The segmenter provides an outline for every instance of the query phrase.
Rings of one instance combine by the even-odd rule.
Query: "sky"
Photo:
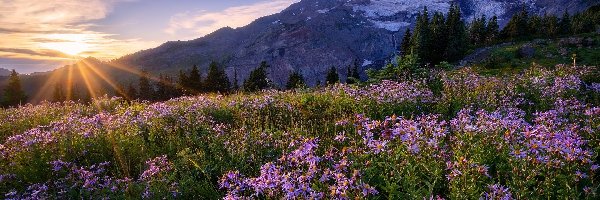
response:
[[[108,60],[141,50],[155,47],[167,41],[189,40],[201,37],[223,27],[241,27],[260,17],[277,13],[299,0],[0,0],[0,68],[13,69],[22,74],[47,71],[69,64],[74,63],[80,59],[91,56],[103,60]]]

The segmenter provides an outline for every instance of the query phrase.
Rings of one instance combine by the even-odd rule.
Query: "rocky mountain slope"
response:
[[[226,27],[200,38],[189,41],[178,41],[168,42],[158,47],[125,56],[115,61],[120,64],[143,69],[152,72],[173,73],[181,69],[187,69],[196,64],[205,70],[209,62],[213,60],[223,63],[231,80],[236,70],[240,83],[263,59],[271,65],[270,75],[274,82],[281,84],[285,82],[289,73],[299,70],[311,85],[323,79],[327,69],[333,66],[337,67],[341,77],[345,77],[346,67],[357,61],[362,68],[377,67],[396,54],[404,31],[413,26],[417,13],[426,6],[430,12],[439,11],[445,13],[452,3],[459,3],[466,21],[485,14],[487,16],[497,15],[501,25],[505,24],[513,13],[525,6],[533,13],[544,13],[560,15],[566,10],[572,13],[584,10],[599,1],[581,0],[449,0],[303,0],[276,14],[260,18],[247,26],[235,29]]]

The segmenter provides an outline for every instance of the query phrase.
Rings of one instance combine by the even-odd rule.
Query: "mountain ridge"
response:
[[[276,84],[283,85],[291,72],[298,71],[306,78],[309,85],[313,85],[319,81],[323,81],[326,70],[333,66],[337,67],[341,77],[345,77],[345,67],[356,62],[362,64],[361,71],[367,68],[379,67],[396,54],[404,31],[413,26],[416,14],[426,7],[432,12],[439,11],[445,13],[451,3],[458,3],[463,13],[463,18],[468,21],[482,14],[499,14],[499,21],[502,27],[512,14],[525,5],[530,12],[537,14],[544,13],[560,15],[565,9],[572,13],[581,11],[592,5],[592,1],[579,0],[575,1],[557,0],[496,1],[492,0],[427,0],[423,1],[375,0],[303,0],[293,4],[279,13],[259,18],[245,26],[233,29],[228,27],[221,28],[208,35],[190,41],[171,41],[154,48],[137,52],[114,60],[118,63],[152,72],[172,74],[177,71],[197,65],[205,72],[209,62],[216,61],[225,66],[228,76],[233,80],[233,74],[238,74],[237,80],[242,81],[263,60],[271,64],[270,77]]]

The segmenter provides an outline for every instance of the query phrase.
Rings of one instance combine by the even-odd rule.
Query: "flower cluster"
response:
[[[377,193],[375,189],[361,181],[359,170],[351,170],[351,162],[345,157],[337,158],[333,156],[319,156],[315,153],[318,147],[318,139],[304,139],[300,141],[295,141],[290,144],[290,148],[296,149],[284,155],[275,162],[270,162],[263,165],[260,170],[260,176],[253,178],[244,178],[237,172],[232,171],[225,174],[222,178],[220,182],[221,187],[228,190],[227,198],[239,198],[245,194],[251,194],[247,197],[256,198],[263,196],[270,197],[278,197],[288,199],[321,199],[325,198],[348,199],[361,196],[365,197]],[[318,185],[326,186],[327,191],[323,191]]]

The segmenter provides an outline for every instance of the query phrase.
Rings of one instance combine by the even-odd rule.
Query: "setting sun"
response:
[[[43,44],[44,47],[47,48],[55,50],[71,55],[77,55],[87,50],[89,45],[85,43],[75,42],[63,42],[59,43],[51,43]]]
[[[62,52],[71,55],[78,55],[83,52],[89,50],[91,46],[90,44],[86,43],[86,35],[82,34],[56,34],[48,36],[48,42],[42,43],[41,45],[42,47]]]

